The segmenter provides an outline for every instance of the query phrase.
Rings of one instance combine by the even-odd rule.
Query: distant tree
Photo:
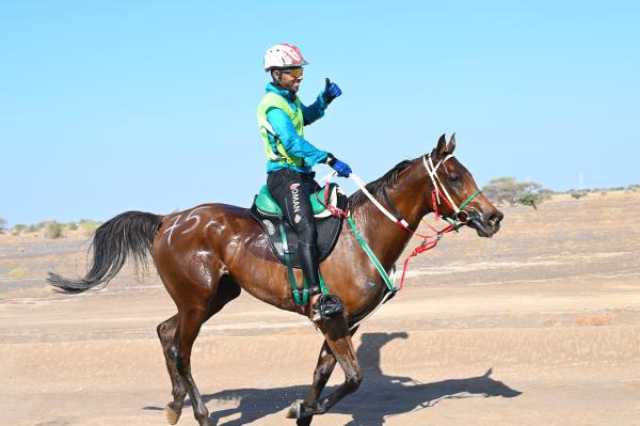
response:
[[[533,207],[534,209],[551,195],[551,191],[544,188],[540,183],[528,181],[519,182],[513,177],[501,177],[493,179],[486,185],[482,189],[484,194],[490,199],[498,204],[503,204],[507,203],[512,206],[518,204]]]
[[[576,200],[581,198],[587,196],[588,193],[585,191],[571,191],[570,194]]]
[[[7,222],[5,219],[0,217],[0,233],[3,233],[5,229]]]

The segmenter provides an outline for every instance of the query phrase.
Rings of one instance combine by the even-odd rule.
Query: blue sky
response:
[[[367,181],[378,177],[402,159],[416,157],[430,150],[441,133],[457,132],[458,156],[481,184],[499,175],[534,180],[552,189],[623,186],[640,182],[637,163],[640,156],[640,6],[633,2],[466,2],[360,2],[216,1],[58,2],[5,0],[0,10],[0,177],[2,184],[0,215],[12,224],[54,219],[65,222],[85,218],[104,220],[129,208],[163,213],[205,202],[216,201],[248,206],[265,177],[263,153],[255,121],[255,110],[267,79],[261,67],[263,52],[272,44],[285,41],[298,44],[309,61],[300,97],[309,104],[321,90],[326,76],[341,85],[344,95],[332,104],[324,119],[305,129],[307,138],[318,147],[335,153]],[[327,173],[326,166],[319,166],[319,176]]]

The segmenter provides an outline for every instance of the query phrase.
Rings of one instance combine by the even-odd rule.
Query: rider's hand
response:
[[[335,170],[340,177],[349,177],[352,171],[349,165],[343,162],[332,156],[328,158],[327,164]]]
[[[342,91],[339,86],[335,83],[331,82],[329,78],[325,78],[325,88],[323,94],[324,99],[327,104],[331,103],[334,99],[342,94]]]

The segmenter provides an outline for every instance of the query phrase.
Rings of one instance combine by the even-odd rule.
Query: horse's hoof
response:
[[[165,408],[165,414],[167,421],[170,425],[175,425],[178,421],[180,417],[181,413],[176,411],[168,405]]]
[[[297,419],[301,418],[303,401],[301,400],[297,400],[293,402],[288,411],[286,417],[292,419]]]

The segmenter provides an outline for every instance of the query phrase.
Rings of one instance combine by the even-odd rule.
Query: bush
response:
[[[576,200],[586,196],[588,193],[585,191],[574,191],[569,194]]]
[[[66,227],[68,230],[74,231],[78,229],[78,225],[74,222],[71,222],[67,224]]]
[[[46,226],[55,221],[43,221],[33,225],[36,231],[38,231],[43,230]]]
[[[14,225],[11,231],[13,235],[18,235],[25,231],[27,228],[27,226],[23,224],[17,224],[15,225]]]
[[[54,221],[52,221],[47,223],[44,227],[44,235],[46,238],[55,239],[63,237],[63,225]]]
[[[83,219],[79,221],[79,227],[82,232],[85,236],[89,236],[94,234],[95,230],[100,226],[100,223],[96,221],[87,219]]]
[[[534,207],[534,209],[545,200],[549,198],[552,193],[550,190],[544,188],[541,184],[534,182],[518,182],[514,177],[502,177],[493,179],[486,185],[482,189],[483,193],[490,199],[498,204],[502,204],[507,203],[512,206],[518,204]]]
[[[4,218],[0,218],[0,233],[3,233],[5,229],[7,222]]]

